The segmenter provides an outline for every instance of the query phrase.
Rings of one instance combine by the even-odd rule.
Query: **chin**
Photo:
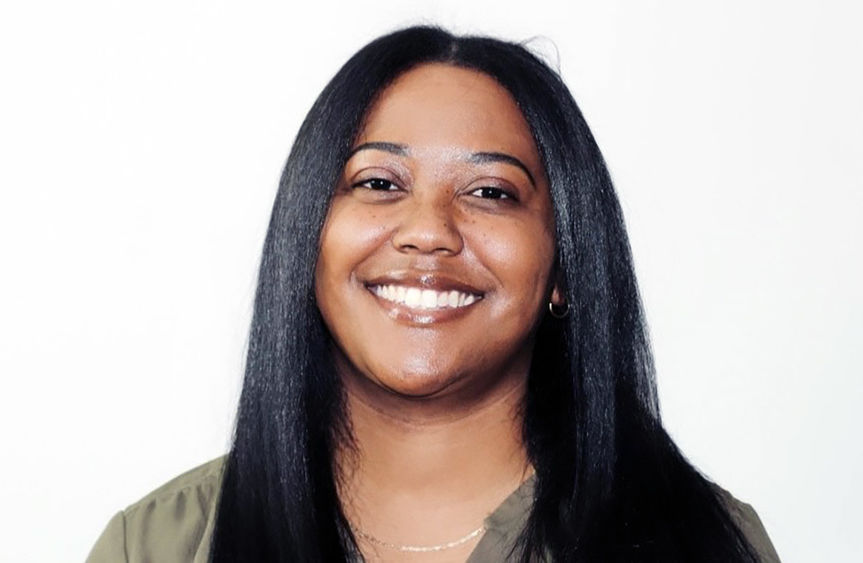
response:
[[[376,383],[391,393],[402,397],[418,399],[430,398],[441,394],[453,385],[459,378],[437,370],[433,372],[410,370],[393,373],[380,373],[375,379]]]

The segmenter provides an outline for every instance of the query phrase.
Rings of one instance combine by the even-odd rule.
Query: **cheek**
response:
[[[367,209],[358,210],[348,202],[341,202],[335,200],[329,212],[321,236],[320,249],[316,274],[316,286],[320,289],[321,285],[338,281],[343,281],[349,277],[355,266],[376,250],[386,238],[387,227],[375,211]]]
[[[477,233],[477,253],[482,253],[481,258],[504,286],[520,291],[522,299],[533,301],[544,298],[548,283],[554,257],[554,238],[543,223],[537,221],[516,222],[488,227]]]

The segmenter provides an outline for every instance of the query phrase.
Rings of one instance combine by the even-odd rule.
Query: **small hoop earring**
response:
[[[554,318],[558,319],[562,319],[568,316],[570,309],[569,303],[567,302],[560,306],[556,306],[553,302],[548,302],[548,308],[550,313]]]

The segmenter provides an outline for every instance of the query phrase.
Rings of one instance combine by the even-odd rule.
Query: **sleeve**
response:
[[[126,525],[124,512],[120,511],[109,521],[106,527],[96,542],[86,560],[85,563],[116,563],[120,562],[125,563],[128,561],[126,551]]]
[[[749,504],[737,501],[734,507],[734,517],[740,529],[757,553],[760,560],[764,563],[780,563],[780,560],[763,524],[753,507]]]

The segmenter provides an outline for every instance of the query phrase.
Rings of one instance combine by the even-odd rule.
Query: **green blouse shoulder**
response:
[[[86,563],[150,562],[171,563],[206,563],[209,555],[209,545],[215,518],[215,507],[226,455],[222,456],[178,476],[115,515],[109,522],[88,556]]]
[[[139,563],[148,562],[171,563],[207,563],[215,519],[215,512],[226,456],[222,456],[178,476],[115,515],[109,522],[88,556],[86,563]],[[505,560],[512,549],[529,515],[536,478],[532,476],[485,519],[486,531],[469,558],[468,563],[498,562]],[[731,514],[764,563],[777,563],[779,559],[757,514],[751,506],[736,499],[724,489],[716,488]]]

